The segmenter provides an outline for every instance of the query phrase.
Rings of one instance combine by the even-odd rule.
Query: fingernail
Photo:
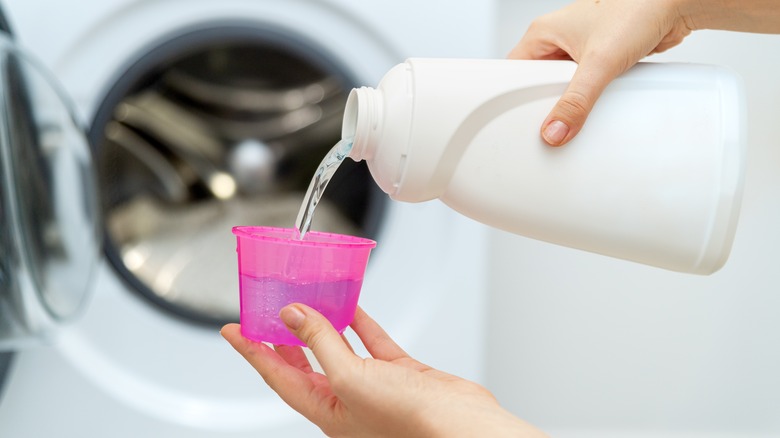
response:
[[[564,123],[558,120],[555,120],[550,123],[546,127],[543,132],[543,139],[551,145],[559,145],[565,138],[569,131],[569,127]]]
[[[299,309],[293,306],[285,306],[280,312],[280,317],[287,327],[293,330],[297,330],[302,326],[305,316]]]

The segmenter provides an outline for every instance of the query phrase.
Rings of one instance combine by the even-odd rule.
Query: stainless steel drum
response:
[[[237,319],[238,306],[235,243],[229,229],[235,225],[267,225],[292,227],[308,184],[320,160],[339,139],[344,103],[354,83],[324,54],[310,51],[315,45],[275,34],[272,30],[232,25],[193,29],[152,48],[123,71],[97,111],[91,133],[96,152],[106,235],[106,251],[110,260],[132,288],[162,308],[195,322],[218,323]],[[314,217],[314,229],[374,237],[386,198],[375,186],[365,165],[347,160],[334,177]]]

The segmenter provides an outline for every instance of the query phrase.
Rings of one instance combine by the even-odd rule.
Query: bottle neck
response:
[[[352,138],[353,144],[349,155],[354,161],[369,160],[373,155],[373,144],[371,140],[377,129],[381,118],[381,102],[382,96],[380,91],[369,87],[354,88],[349,94],[345,108],[342,126],[342,139]]]

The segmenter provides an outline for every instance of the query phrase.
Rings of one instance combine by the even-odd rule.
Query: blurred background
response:
[[[424,1],[364,2],[357,0],[34,0],[3,0],[0,24],[0,87],[5,121],[0,122],[0,416],[0,437],[197,437],[320,436],[321,432],[285,405],[217,333],[222,323],[237,320],[238,302],[233,224],[292,225],[310,176],[327,150],[338,140],[344,102],[351,87],[376,85],[386,71],[409,56],[504,58],[534,18],[569,3],[557,0]],[[780,83],[780,36],[703,31],[694,33],[680,46],[648,60],[710,63],[728,66],[745,78],[748,107],[748,171],[740,221],[731,257],[722,270],[708,277],[680,274],[567,249],[494,230],[460,216],[437,201],[412,205],[392,202],[375,187],[364,166],[348,162],[336,175],[315,215],[313,229],[357,234],[377,240],[359,301],[409,353],[430,365],[486,385],[510,411],[558,437],[780,437],[780,239]]]
[[[9,121],[0,120],[0,437],[194,437],[320,436],[319,430],[286,405],[218,334],[221,325],[240,318],[235,243],[229,228],[238,224],[292,227],[309,181],[326,153],[339,139],[345,98],[353,87],[374,86],[390,68],[411,56],[488,57],[492,55],[494,4],[488,1],[454,9],[445,1],[364,2],[359,0],[80,0],[76,2],[5,0],[0,29],[0,109]],[[466,378],[481,380],[484,375],[486,229],[436,202],[417,205],[393,203],[373,182],[365,165],[346,160],[334,176],[313,218],[312,229],[366,236],[379,242],[368,264],[360,302],[410,352]]]
[[[563,248],[496,231],[490,230],[487,385],[512,412],[560,437],[706,436],[721,437],[780,437],[780,229],[780,81],[780,35],[743,34],[700,30],[666,53],[649,57],[647,61],[673,61],[717,64],[730,67],[745,79],[748,107],[748,168],[741,216],[731,256],[723,269],[708,277],[679,274]],[[534,17],[564,7],[569,1],[498,1],[496,56],[505,56],[521,37]]]

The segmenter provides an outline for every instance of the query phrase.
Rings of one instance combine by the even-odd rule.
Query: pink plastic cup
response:
[[[325,316],[339,333],[343,332],[354,317],[365,270],[371,249],[377,244],[372,240],[351,236],[313,231],[307,232],[303,240],[297,239],[297,230],[289,228],[240,226],[231,228],[237,240],[240,299],[240,311],[241,333],[248,339],[280,345],[305,345],[286,328],[279,317],[280,309],[291,303],[302,303],[314,308]]]

